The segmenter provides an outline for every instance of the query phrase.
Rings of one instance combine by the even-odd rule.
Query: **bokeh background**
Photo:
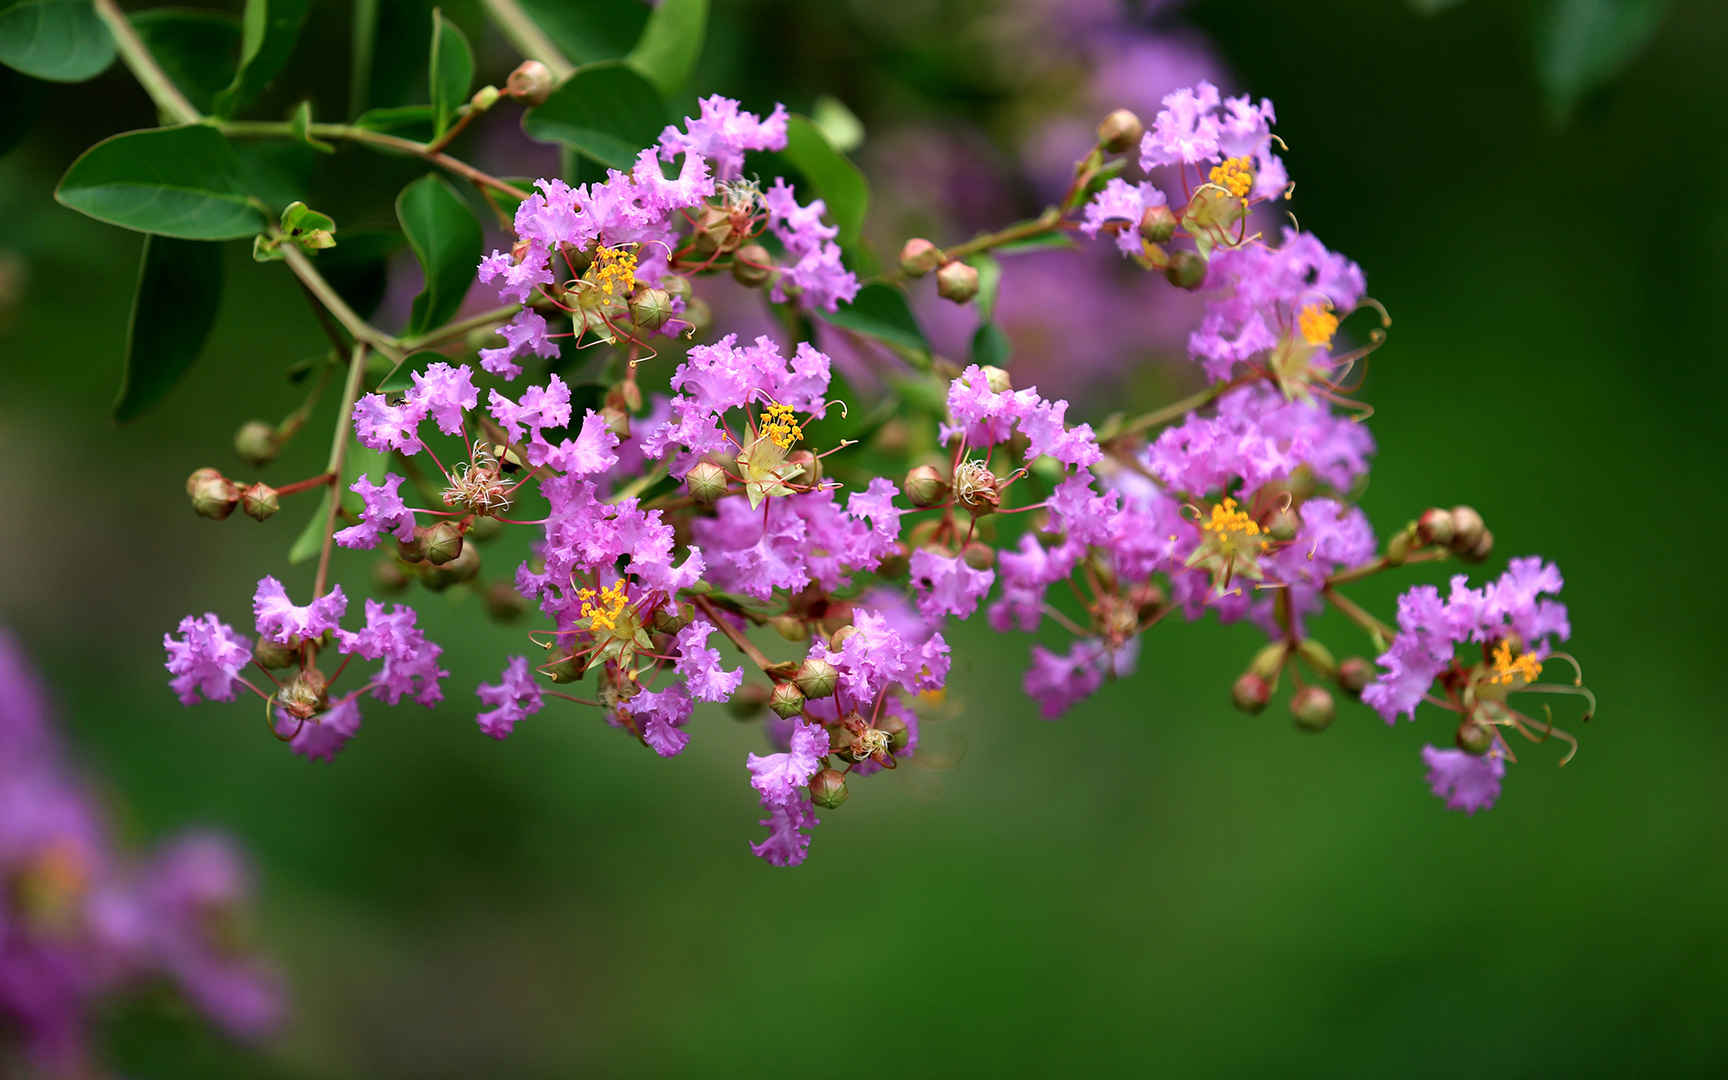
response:
[[[1252,719],[1230,709],[1227,688],[1261,641],[1251,626],[1162,625],[1145,644],[1138,674],[1050,724],[1017,691],[1028,642],[974,623],[956,632],[950,715],[932,724],[933,760],[862,785],[823,824],[804,868],[777,871],[748,856],[757,810],[741,764],[761,730],[713,711],[683,756],[662,761],[581,711],[546,710],[500,744],[478,735],[468,689],[522,642],[464,591],[414,599],[453,672],[442,709],[371,709],[361,737],[332,765],[306,763],[274,742],[251,706],[180,708],[164,684],[159,637],[189,610],[243,621],[255,577],[278,572],[300,515],[212,524],[187,512],[181,481],[203,463],[243,472],[228,446],[239,420],[283,415],[300,395],[278,375],[322,346],[290,276],[232,243],[226,297],[204,361],[164,408],[121,430],[109,420],[140,241],[54,204],[52,183],[81,149],[110,132],[151,124],[148,102],[119,67],[83,87],[7,82],[20,139],[0,162],[0,505],[0,612],[45,670],[70,739],[132,838],[145,842],[196,822],[232,829],[259,867],[258,939],[292,980],[294,1018],[279,1038],[253,1048],[229,1044],[155,998],[104,1018],[108,1058],[127,1075],[304,1077],[964,1073],[1719,1075],[1728,1062],[1723,670],[1723,298],[1728,291],[1727,8],[1676,4],[1643,50],[1560,121],[1542,90],[1540,4],[1186,4],[1126,19],[1109,4],[716,2],[698,84],[761,106],[835,96],[862,121],[883,256],[934,201],[959,217],[940,243],[1038,206],[1054,133],[1102,114],[1101,97],[1214,72],[1224,86],[1275,98],[1302,225],[1359,261],[1396,322],[1365,387],[1380,451],[1364,504],[1383,531],[1433,504],[1474,503],[1499,539],[1485,575],[1525,552],[1558,560],[1584,670],[1603,704],[1571,766],[1532,747],[1488,814],[1447,813],[1424,787],[1417,747],[1450,736],[1440,722],[1391,729],[1354,706],[1322,737],[1298,736],[1280,706]],[[1160,403],[1174,377],[1156,355],[1183,332],[1102,268],[1085,296],[1011,289],[1016,362],[1103,406]],[[322,3],[271,114],[310,88],[322,117],[345,111],[346,4]],[[420,170],[348,149],[335,162],[377,187],[312,177],[340,222],[388,219],[390,194]],[[481,46],[480,79],[500,82],[515,60],[468,3],[446,5]],[[330,401],[267,478],[281,483],[317,470]],[[1400,587],[1450,572],[1428,566],[1353,590],[1384,615]],[[553,167],[507,137],[466,148]],[[1351,624],[1321,622],[1339,653],[1368,650]],[[336,562],[351,594],[366,587],[368,561],[351,553]],[[403,0],[403,26],[424,27],[424,5]]]

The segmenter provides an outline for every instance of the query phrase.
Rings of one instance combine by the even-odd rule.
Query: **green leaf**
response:
[[[1011,341],[1000,327],[993,322],[985,322],[978,327],[971,340],[970,347],[971,362],[980,365],[993,365],[1004,368],[1008,366],[1012,350]]]
[[[215,319],[223,284],[222,251],[218,245],[149,235],[144,240],[139,278],[128,328],[122,384],[114,406],[114,419],[121,423],[132,421],[159,403],[190,369],[203,347]]]
[[[287,558],[291,564],[303,563],[319,554],[328,535],[331,489],[325,486],[314,512],[290,548]],[[387,455],[357,444],[350,444],[344,465],[338,495],[357,507],[358,499],[347,490],[359,476],[366,475],[375,482],[380,481],[389,463]]]
[[[434,111],[430,105],[411,105],[374,109],[361,114],[354,122],[355,126],[371,131],[424,141],[428,141],[433,137]]]
[[[1584,95],[1606,83],[1635,58],[1650,41],[1667,10],[1667,0],[1553,0],[1536,27],[1537,75],[1555,119],[1564,122]]]
[[[310,133],[313,122],[312,106],[310,101],[301,101],[291,113],[289,123],[294,138],[320,152],[328,154],[334,153],[335,148],[332,144],[316,138]]]
[[[239,166],[239,182],[241,189],[254,199],[263,203],[270,214],[297,200],[303,200],[309,197],[312,174],[319,164],[319,156],[307,143],[285,139],[246,141],[229,144]]]
[[[648,79],[665,95],[670,96],[682,89],[694,68],[702,48],[709,5],[708,0],[662,0],[651,12],[640,37],[628,57],[629,63]]]
[[[608,167],[629,170],[640,150],[654,144],[670,115],[657,90],[630,66],[622,61],[607,61],[580,68],[548,97],[546,102],[523,115],[523,131],[538,141],[560,143]]]
[[[349,104],[347,115],[354,116],[363,111],[369,102],[375,47],[378,38],[379,20],[379,0],[355,0],[351,28],[351,42]]]
[[[114,39],[89,0],[23,0],[0,9],[0,62],[34,78],[58,82],[78,82],[93,78],[111,64],[116,54]]]
[[[792,115],[787,122],[787,145],[780,154],[803,178],[811,190],[800,190],[801,202],[820,196],[826,203],[827,216],[839,229],[838,240],[842,247],[850,247],[857,243],[868,204],[868,188],[863,175],[853,163],[835,150],[812,121],[802,115]]]
[[[878,283],[864,286],[851,303],[840,305],[833,313],[818,309],[813,312],[815,316],[833,325],[903,348],[929,353],[929,345],[917,323],[903,293],[892,286]]]
[[[386,289],[389,259],[405,244],[404,237],[395,230],[343,231],[340,245],[318,255],[318,268],[327,281],[362,318],[370,318],[381,303]]]
[[[444,324],[454,315],[472,282],[482,251],[482,228],[469,209],[441,177],[431,173],[407,186],[396,199],[396,215],[422,268],[426,286],[414,300],[406,335],[420,334]]]
[[[813,105],[811,115],[812,121],[834,149],[843,154],[851,153],[862,145],[865,137],[865,131],[861,121],[843,102],[833,96],[824,94],[817,97]]]
[[[237,18],[223,13],[172,9],[157,9],[132,15],[129,20],[142,41],[164,72],[194,107],[203,112],[211,112],[217,94],[227,85],[238,58],[241,40],[240,22]]]
[[[239,161],[228,142],[210,126],[195,125],[123,133],[102,141],[73,161],[54,193],[59,203],[103,222],[138,231],[196,240],[220,240],[252,236],[264,227],[264,217],[245,193]]]
[[[650,16],[649,8],[639,0],[520,0],[520,5],[570,62],[578,66],[623,57],[641,37]]]
[[[430,364],[448,360],[445,354],[430,349],[416,351],[405,356],[385,373],[372,388],[371,392],[388,395],[407,391],[413,387],[412,375],[416,372],[423,372]]]
[[[432,14],[432,33],[429,64],[429,85],[434,117],[434,138],[443,134],[455,120],[459,107],[467,101],[473,78],[474,64],[472,51],[462,31],[443,16],[440,10],[435,8]]]
[[[1002,274],[1001,262],[988,253],[980,253],[965,260],[978,271],[979,279],[978,290],[975,300],[980,320],[988,324],[993,318],[993,313]]]
[[[242,22],[242,47],[240,64],[230,85],[216,96],[215,110],[219,115],[228,116],[251,102],[284,68],[292,52],[307,12],[308,0],[247,0]]]

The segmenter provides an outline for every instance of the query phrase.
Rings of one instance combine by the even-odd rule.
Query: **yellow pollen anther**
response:
[[[1298,316],[1298,325],[1303,338],[1309,345],[1320,346],[1328,346],[1339,325],[1339,319],[1332,311],[1329,305],[1316,302],[1308,304],[1301,309]]]
[[[1218,165],[1213,167],[1209,174],[1209,180],[1221,187],[1237,198],[1246,200],[1253,186],[1254,178],[1251,161],[1247,156],[1227,158]]]
[[[631,251],[599,245],[596,250],[593,261],[586,276],[588,280],[595,284],[608,296],[628,296],[636,286],[634,272],[637,266],[637,256]]]
[[[1509,684],[1521,677],[1525,684],[1533,683],[1540,675],[1543,666],[1532,653],[1526,652],[1513,659],[1511,653],[1510,645],[1503,641],[1493,651],[1493,661],[1496,668],[1489,681],[1496,684]]]
[[[578,598],[581,602],[580,617],[590,620],[590,630],[595,633],[614,630],[619,616],[627,603],[624,582],[620,580],[601,590],[586,588],[579,590]]]
[[[779,403],[771,403],[764,410],[761,425],[761,433],[782,449],[788,449],[803,437],[803,432],[790,407]]]
[[[1219,534],[1221,539],[1229,537],[1252,537],[1261,534],[1261,526],[1245,512],[1239,509],[1237,501],[1232,498],[1225,498],[1221,503],[1213,506],[1210,520],[1201,522],[1201,526],[1204,531]]]

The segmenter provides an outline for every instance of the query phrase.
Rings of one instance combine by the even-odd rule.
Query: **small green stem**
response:
[[[401,345],[391,336],[372,326],[351,309],[335,290],[318,272],[307,255],[293,241],[284,241],[278,248],[289,267],[311,293],[349,332],[356,340],[356,344],[371,347],[393,361],[400,363],[403,356]]]
[[[1375,640],[1377,647],[1384,649],[1396,635],[1395,630],[1328,585],[1323,590],[1326,596],[1340,612],[1367,631]]]
[[[489,188],[519,200],[527,198],[531,193],[438,150],[431,145],[346,124],[315,124],[309,126],[306,133],[311,137],[350,141],[417,156],[479,186]],[[288,122],[225,121],[218,125],[223,134],[238,137],[299,137]]]
[[[942,249],[943,256],[950,261],[958,260],[1015,242],[1034,238],[1059,230],[1063,221],[1063,214],[1058,207],[1050,207],[1037,217],[991,233],[983,234],[956,246]],[[884,283],[896,283],[905,280],[908,275],[901,269],[878,278]]]
[[[1338,572],[1327,578],[1325,583],[1328,587],[1346,584],[1366,578],[1394,566],[1384,556]],[[1418,551],[1408,556],[1400,565],[1442,560],[1448,557],[1448,552],[1444,550]]]
[[[347,448],[352,436],[350,429],[353,409],[361,387],[367,349],[364,341],[357,341],[353,349],[341,402],[338,410],[326,472],[329,476],[329,507],[313,592],[314,599],[323,595],[326,587],[335,526],[341,502],[341,484]]]
[[[94,0],[94,7],[98,15],[106,23],[124,63],[160,110],[178,124],[199,123],[204,118],[159,66],[114,0]]]
[[[614,504],[639,495],[666,475],[665,466],[660,465],[633,480],[610,497],[607,501]]]
[[[692,598],[695,606],[708,616],[710,622],[744,654],[764,671],[774,664],[764,653],[746,638],[726,620],[706,597],[697,596]]]
[[[499,325],[514,317],[523,307],[519,304],[513,304],[490,310],[450,324],[424,334],[400,339],[400,345],[406,351],[413,351],[438,345],[463,337],[473,330]]]
[[[1166,424],[1210,403],[1215,400],[1228,390],[1241,385],[1241,380],[1212,384],[1204,389],[1168,405],[1123,422],[1105,424],[1097,434],[1098,442],[1107,442],[1116,438]]]
[[[485,7],[490,18],[508,40],[525,58],[534,59],[545,65],[559,83],[563,82],[575,69],[539,27],[514,0],[485,0]]]

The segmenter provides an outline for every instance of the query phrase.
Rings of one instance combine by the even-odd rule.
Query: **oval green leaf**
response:
[[[58,82],[78,82],[90,79],[107,68],[116,55],[112,35],[95,11],[91,0],[22,0],[0,9],[0,62],[34,78]]]
[[[194,240],[221,240],[251,236],[264,228],[264,217],[248,198],[237,158],[228,142],[210,126],[192,126],[152,129],[115,135],[88,150],[71,165],[55,191],[55,198],[63,205],[100,221],[138,231]]]
[[[580,68],[548,97],[545,103],[527,112],[522,121],[523,130],[537,141],[559,143],[606,166],[628,171],[640,150],[654,144],[668,121],[668,111],[656,88],[625,61],[608,61]]]
[[[441,11],[434,9],[429,64],[429,86],[434,116],[434,137],[442,135],[455,120],[458,108],[467,101],[473,77],[474,65],[472,50],[461,30],[442,15]]]
[[[1003,368],[1008,366],[1012,351],[1011,341],[1000,327],[992,322],[985,322],[978,327],[970,342],[970,358],[972,363],[980,365],[992,365]]]
[[[812,121],[800,114],[789,117],[787,128],[787,147],[780,153],[804,178],[811,190],[799,192],[803,202],[818,196],[825,200],[828,218],[839,228],[838,240],[841,246],[849,248],[857,243],[868,205],[868,188],[862,173],[850,160],[835,150]]]
[[[833,313],[818,309],[812,312],[817,317],[833,325],[906,349],[929,353],[929,346],[902,292],[889,285],[878,283],[864,286],[850,304],[841,304]]]
[[[654,84],[663,95],[670,96],[682,89],[692,73],[702,48],[709,5],[707,0],[662,0],[651,13],[640,37],[628,57],[629,63]]]
[[[215,110],[219,115],[228,116],[253,101],[286,66],[307,13],[308,0],[247,0],[242,21],[242,47],[240,64],[231,83],[216,97]]]
[[[570,62],[578,66],[623,57],[641,37],[650,16],[649,8],[639,0],[519,0],[532,20]]]
[[[420,334],[444,324],[455,314],[472,282],[482,253],[482,228],[467,206],[441,177],[430,174],[404,188],[396,202],[396,215],[422,268],[425,281],[423,291],[414,299],[406,335]]]
[[[219,245],[149,235],[144,240],[140,273],[128,328],[122,383],[114,407],[114,419],[121,424],[132,420],[159,404],[190,368],[201,351],[213,324],[223,288],[222,251]]]

